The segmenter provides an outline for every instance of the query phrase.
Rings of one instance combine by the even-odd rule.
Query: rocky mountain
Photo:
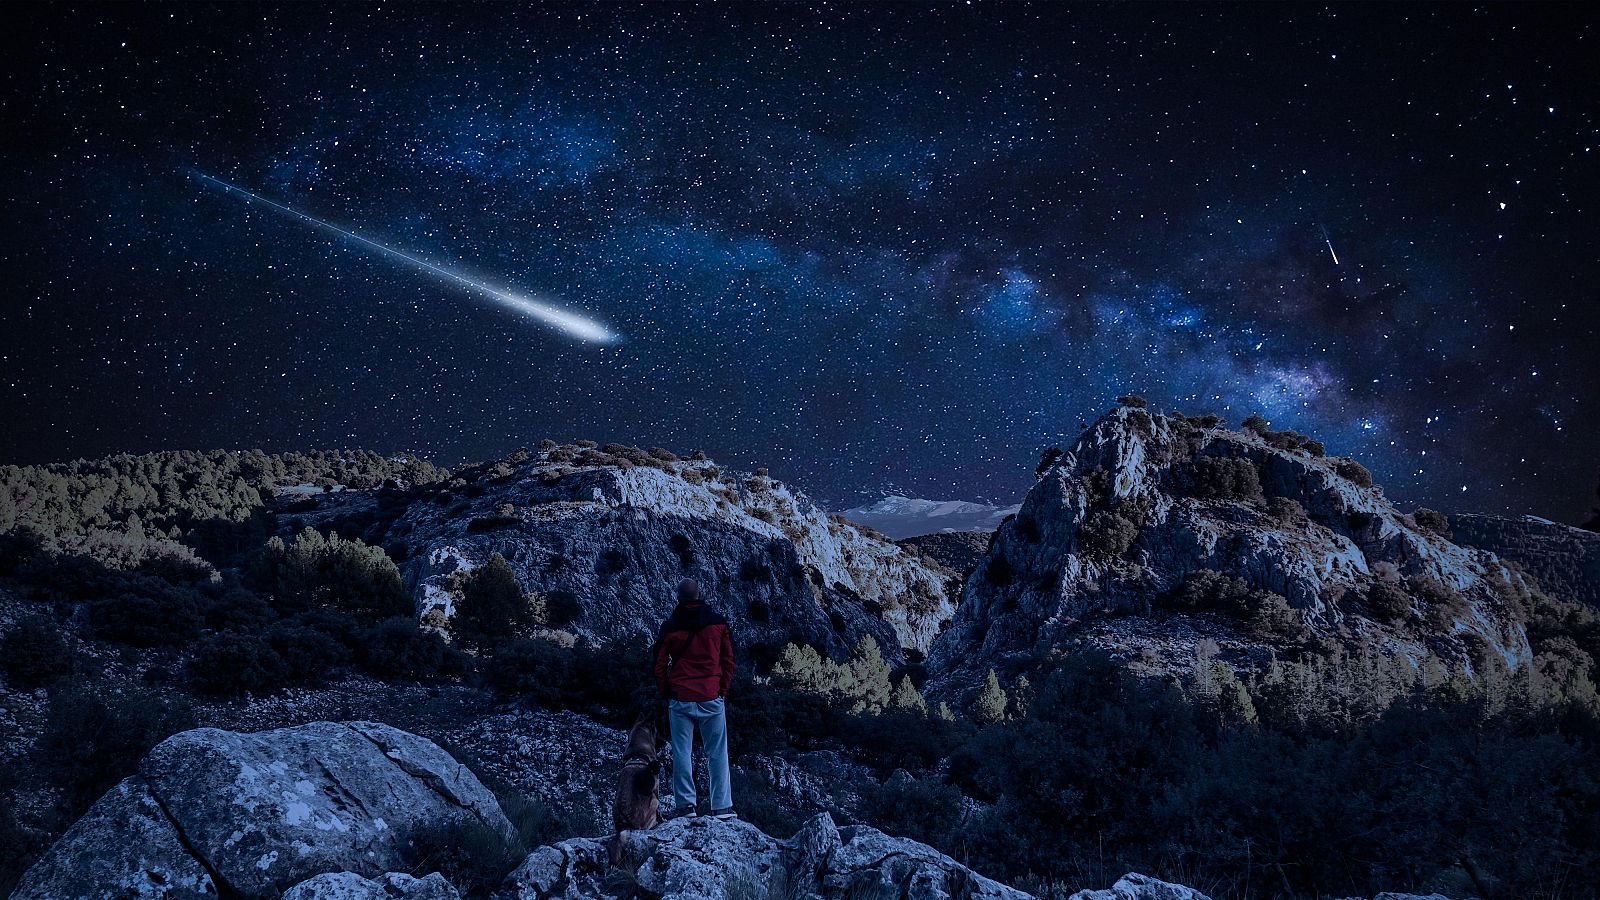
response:
[[[1000,527],[984,559],[967,583],[953,625],[937,641],[929,661],[939,690],[958,693],[979,682],[988,668],[1013,675],[1057,653],[1089,648],[1106,650],[1140,671],[1186,673],[1200,651],[1242,669],[1262,666],[1294,646],[1364,645],[1422,666],[1430,656],[1469,668],[1490,654],[1512,669],[1527,662],[1530,651],[1518,612],[1529,586],[1488,552],[1459,545],[1394,507],[1355,460],[1323,456],[1322,446],[1293,432],[1271,432],[1259,418],[1240,431],[1220,427],[1215,417],[1189,418],[1124,405],[1098,420],[1068,452],[1047,457],[1017,515]]]
[[[1518,564],[1551,596],[1600,609],[1600,533],[1565,525],[1534,516],[1508,517],[1467,514],[1449,516],[1449,527],[1455,542],[1494,553],[1501,558]]]
[[[708,459],[681,459],[666,450],[546,444],[498,463],[462,469],[449,482],[419,491],[345,491],[305,497],[286,507],[285,531],[363,516],[378,522],[364,536],[398,558],[424,621],[442,625],[450,619],[467,575],[497,553],[508,559],[524,589],[546,595],[561,628],[596,644],[649,636],[671,609],[676,585],[684,576],[698,579],[711,602],[728,616],[742,645],[771,655],[790,642],[810,643],[839,655],[870,634],[896,663],[904,650],[923,654],[955,609],[943,575],[890,541],[830,514],[761,469],[753,474],[725,472]]]
[[[871,503],[843,511],[840,515],[849,521],[865,525],[896,540],[932,534],[971,531],[993,531],[1006,516],[1014,514],[1019,506],[1000,507],[969,501],[934,501],[891,494]]]

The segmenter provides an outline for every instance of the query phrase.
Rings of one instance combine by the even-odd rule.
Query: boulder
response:
[[[343,872],[318,875],[291,888],[282,895],[282,900],[460,900],[458,892],[440,873],[432,873],[420,879],[403,873],[387,873],[374,879],[368,879],[354,873]]]
[[[1070,896],[1069,900],[1211,900],[1208,896],[1185,886],[1165,882],[1137,873],[1127,873],[1110,888],[1102,890],[1082,890]]]
[[[375,878],[402,867],[405,841],[416,828],[462,826],[509,838],[513,830],[492,795],[468,770],[431,742],[382,724],[318,722],[248,735],[208,727],[176,734],[150,751],[133,776],[105,795],[21,878],[15,898],[115,895],[185,897],[228,895],[270,898],[311,877],[334,871]]]
[[[909,839],[891,837],[866,826],[837,828],[825,812],[810,819],[790,841],[774,839],[747,822],[704,818],[672,820],[652,831],[627,833],[620,842],[618,865],[610,869],[606,845],[590,838],[568,841],[534,851],[506,880],[501,900],[546,900],[550,898],[615,898],[640,895],[691,900],[745,896],[841,897],[894,896],[926,900],[1025,900],[1028,896],[975,873],[945,855]]]

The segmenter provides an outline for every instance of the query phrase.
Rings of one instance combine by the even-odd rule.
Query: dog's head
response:
[[[624,761],[637,760],[654,760],[657,755],[657,728],[655,710],[648,707],[641,711],[629,732],[627,748],[624,754]]]

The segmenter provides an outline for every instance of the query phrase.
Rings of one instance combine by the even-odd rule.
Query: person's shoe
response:
[[[681,818],[687,818],[691,819],[696,818],[698,814],[694,808],[684,808],[676,809],[664,816],[662,820],[663,822]]]
[[[721,820],[732,820],[738,818],[736,811],[732,808],[727,808],[720,810],[715,810],[710,814],[715,818]]]

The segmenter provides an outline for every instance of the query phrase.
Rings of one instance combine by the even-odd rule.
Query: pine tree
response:
[[[926,715],[928,711],[926,702],[906,675],[902,675],[889,702],[889,708],[898,710],[911,711]]]
[[[879,646],[873,637],[869,635],[862,638],[853,650],[848,668],[853,684],[853,712],[880,712],[888,705],[893,691],[890,679],[890,669],[883,659]]]
[[[954,722],[956,719],[955,715],[947,703],[940,701],[936,714],[939,719],[948,722]]]
[[[1033,691],[1031,683],[1026,675],[1021,675],[1014,686],[1012,700],[1012,717],[1019,719],[1026,718],[1033,698]]]
[[[986,681],[975,702],[973,713],[975,722],[981,727],[1004,722],[1008,700],[1006,693],[1000,685],[994,670],[990,669],[987,674]]]
[[[450,623],[452,634],[465,643],[480,647],[488,647],[503,643],[537,622],[539,617],[533,601],[522,589],[512,568],[501,554],[495,552],[486,564],[471,574],[465,585],[460,602]]]

